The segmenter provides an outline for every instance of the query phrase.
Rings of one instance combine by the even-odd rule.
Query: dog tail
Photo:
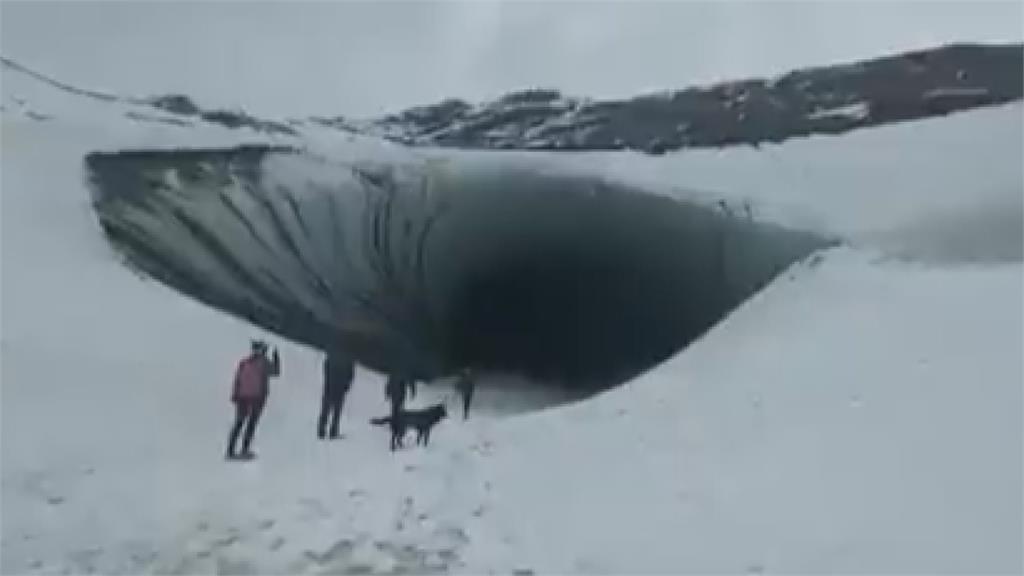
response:
[[[380,426],[388,425],[391,423],[391,419],[390,415],[385,417],[371,418],[369,422],[373,425]]]

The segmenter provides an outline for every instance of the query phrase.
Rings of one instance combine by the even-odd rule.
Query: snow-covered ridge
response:
[[[324,125],[377,134],[403,143],[467,148],[577,150],[607,150],[630,149],[656,154],[683,148],[719,147],[743,144],[756,145],[814,134],[835,134],[861,128],[923,118],[1021,99],[1024,46],[952,45],[836,66],[799,70],[771,79],[748,79],[680,90],[670,90],[621,101],[596,101],[566,96],[554,90],[527,90],[475,106],[459,100],[447,100],[434,106],[423,106],[375,120],[352,122],[345,118],[314,119]],[[857,114],[827,114],[828,110],[855,110]]]
[[[463,148],[551,150],[610,150],[629,149],[655,154],[683,148],[719,147],[744,144],[755,146],[813,134],[835,134],[861,128],[924,118],[1013,101],[1024,98],[1024,46],[958,44],[835,66],[797,70],[773,79],[744,79],[710,86],[664,91],[621,101],[600,101],[564,95],[553,89],[532,89],[511,93],[495,100],[474,105],[458,99],[413,108],[380,118],[320,117],[282,121],[256,118],[241,110],[205,110],[186,95],[177,94],[143,98],[116,96],[70,86],[4,58],[4,68],[25,73],[68,92],[101,100],[123,102],[156,109],[177,117],[163,120],[177,123],[199,121],[275,135],[296,135],[297,128],[311,124],[357,134],[378,136],[401,144]]]
[[[240,110],[235,111],[221,110],[204,110],[195,105],[186,95],[169,95],[153,97],[138,97],[115,95],[73,86],[22,65],[8,58],[0,56],[3,72],[8,79],[13,74],[22,75],[65,93],[108,104],[118,104],[129,109],[124,115],[132,119],[147,122],[160,122],[181,126],[190,126],[196,123],[206,123],[231,128],[247,128],[257,132],[275,135],[296,135],[296,131],[284,123],[255,118]],[[24,105],[24,98],[13,95],[15,108],[20,108],[19,101]],[[36,112],[27,112],[35,115],[37,119],[46,119],[47,115]],[[5,90],[5,95],[17,91]]]

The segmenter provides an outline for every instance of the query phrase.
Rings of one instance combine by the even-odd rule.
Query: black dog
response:
[[[403,440],[408,429],[413,427],[417,432],[417,444],[428,445],[431,430],[435,425],[447,416],[446,407],[442,404],[438,404],[422,410],[398,410],[395,415],[371,419],[371,425],[389,425],[391,430],[391,440],[390,447],[392,451],[403,446]]]

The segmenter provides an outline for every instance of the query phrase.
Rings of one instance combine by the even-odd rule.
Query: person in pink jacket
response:
[[[280,375],[280,361],[278,352],[275,347],[271,359],[267,358],[267,344],[261,341],[253,340],[250,354],[239,362],[232,388],[231,400],[235,406],[235,419],[229,435],[226,458],[230,460],[239,459],[251,459],[256,456],[251,450],[251,445],[260,416],[266,402],[269,390],[269,379]],[[241,455],[235,453],[236,442],[243,426],[245,430]]]

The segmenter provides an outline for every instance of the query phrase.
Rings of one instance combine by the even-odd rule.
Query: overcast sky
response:
[[[598,97],[619,96],[745,76],[776,74],[795,67],[844,61],[954,41],[1019,42],[1022,38],[1022,3],[1018,0],[802,2],[752,1],[523,1],[506,3],[478,1],[195,2],[80,1],[1,2],[0,9],[2,54],[74,85],[132,95],[185,92],[207,106],[242,106],[253,112],[277,116],[334,115],[369,116],[454,96],[472,100],[491,98],[509,90],[533,86],[556,87],[570,94]]]

